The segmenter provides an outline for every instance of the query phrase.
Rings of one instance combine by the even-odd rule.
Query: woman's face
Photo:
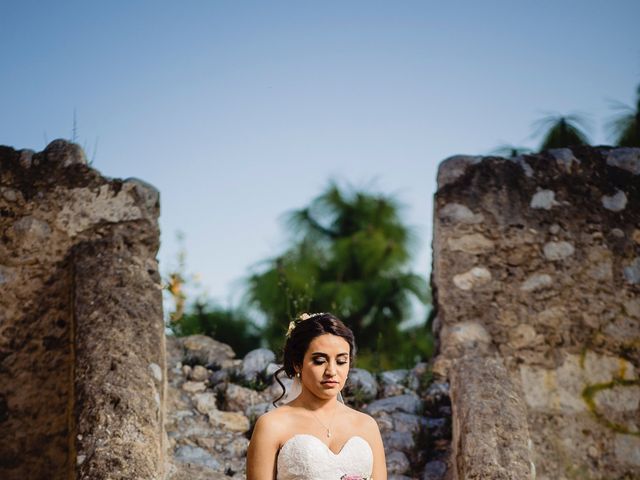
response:
[[[330,334],[324,334],[312,339],[304,356],[300,371],[300,378],[302,385],[314,395],[320,398],[326,398],[335,397],[342,389],[347,378],[350,360],[349,355],[350,350],[348,342],[342,337]]]

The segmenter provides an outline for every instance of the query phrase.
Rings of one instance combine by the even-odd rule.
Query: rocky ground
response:
[[[258,416],[274,406],[270,403],[281,394],[281,389],[272,376],[278,367],[275,354],[267,349],[254,350],[241,359],[236,359],[232,348],[205,336],[195,335],[183,338],[167,337],[167,356],[168,382],[166,424],[168,452],[167,480],[244,479],[246,452],[252,427]],[[383,437],[390,480],[447,480],[448,460],[450,455],[451,413],[448,383],[432,381],[428,364],[420,363],[410,370],[393,370],[374,375],[364,369],[352,368],[344,393],[346,403],[373,416],[377,420]]]

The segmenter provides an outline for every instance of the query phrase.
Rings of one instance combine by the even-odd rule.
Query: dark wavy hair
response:
[[[356,354],[356,345],[353,333],[342,321],[330,313],[316,313],[308,316],[302,315],[296,319],[290,327],[283,350],[283,366],[274,373],[274,377],[284,391],[273,403],[274,406],[286,394],[286,389],[278,376],[283,371],[288,378],[293,378],[296,373],[295,367],[301,366],[306,352],[312,340],[317,337],[326,334],[336,335],[346,340],[349,345],[349,358],[350,366],[352,365]]]

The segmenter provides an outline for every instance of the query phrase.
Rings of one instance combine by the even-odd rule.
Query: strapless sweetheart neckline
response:
[[[338,453],[335,452],[317,436],[309,434],[295,434],[283,443],[278,453],[277,464],[277,480],[338,480],[342,479],[361,480],[370,479],[373,467],[373,452],[370,445],[363,437],[356,435],[349,438],[342,446]]]
[[[302,433],[300,434],[296,434],[291,437],[284,442],[280,448],[281,451],[290,441],[297,437],[310,437],[316,440],[326,447],[329,452],[335,456],[339,456],[350,442],[355,439],[360,439],[364,441],[368,446],[368,442],[362,437],[358,435],[351,436],[342,446],[337,453],[332,450],[328,445],[316,436],[311,434],[306,434]]]

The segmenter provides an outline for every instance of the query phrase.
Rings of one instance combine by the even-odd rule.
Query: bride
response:
[[[387,476],[383,444],[376,421],[368,415],[352,409],[341,402],[340,392],[344,385],[355,354],[354,334],[338,319],[327,312],[309,315],[304,314],[289,325],[284,351],[283,366],[275,375],[283,371],[290,378],[294,378],[293,387],[301,391],[292,401],[261,416],[256,423],[247,453],[247,480],[386,480]]]

